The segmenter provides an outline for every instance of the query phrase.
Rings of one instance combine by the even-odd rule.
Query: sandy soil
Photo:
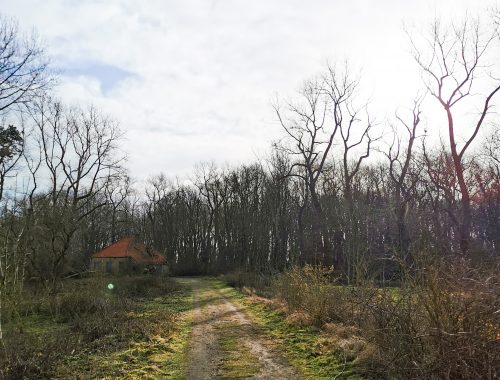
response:
[[[233,335],[236,327],[238,339],[258,362],[259,367],[258,372],[252,379],[285,379],[290,380],[299,379],[296,372],[286,361],[274,347],[270,339],[263,334],[238,308],[217,289],[210,286],[211,282],[203,279],[190,279],[189,284],[194,288],[194,299],[195,305],[193,326],[189,345],[187,378],[190,380],[217,379],[221,361],[224,359],[220,344],[221,339],[228,330],[225,326],[231,326]]]

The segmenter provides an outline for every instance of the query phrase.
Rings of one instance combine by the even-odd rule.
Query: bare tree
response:
[[[401,126],[403,126],[406,134],[405,140],[398,132],[397,128],[393,125],[393,139],[388,151],[385,153],[389,163],[388,172],[394,186],[395,199],[394,201],[395,205],[394,212],[396,220],[398,235],[398,247],[404,259],[408,259],[410,239],[406,221],[411,199],[412,191],[417,183],[418,175],[410,176],[411,163],[414,158],[415,142],[417,138],[417,129],[420,123],[421,107],[422,98],[416,98],[408,121],[396,113],[396,118]]]
[[[34,128],[33,135],[34,149],[38,148],[39,163],[30,163],[33,184],[39,186],[39,190],[31,193],[29,209],[33,211],[33,221],[37,226],[36,231],[33,235],[30,258],[33,267],[41,277],[50,281],[51,285],[56,285],[70,251],[72,238],[80,227],[84,219],[109,202],[105,197],[100,197],[112,180],[122,173],[121,168],[123,157],[118,150],[117,142],[121,135],[115,122],[103,116],[92,107],[85,111],[77,109],[66,109],[59,103],[44,98],[31,112]]]
[[[456,234],[453,227],[460,229],[460,208],[458,205],[460,202],[460,189],[454,168],[454,163],[450,153],[446,148],[446,143],[442,141],[438,147],[430,150],[426,147],[426,138],[422,139],[422,155],[420,163],[425,170],[426,176],[422,176],[420,182],[424,185],[427,197],[432,208],[432,217],[434,220],[433,231],[442,252],[446,252],[455,251]],[[446,215],[446,219],[441,217]]]
[[[38,40],[34,35],[30,37],[25,36],[20,32],[16,22],[0,15],[0,114],[4,119],[4,126],[0,126],[0,201],[3,197],[7,177],[16,170],[24,148],[24,125],[18,126],[13,125],[13,120],[8,113],[13,110],[19,110],[19,106],[27,106],[32,105],[36,98],[49,88],[54,78],[47,70],[48,62]],[[22,116],[19,123],[24,124]]]
[[[52,80],[47,74],[47,60],[37,40],[34,36],[30,38],[26,38],[20,33],[16,22],[0,16],[0,113],[5,112],[10,108],[16,105],[29,105],[33,100],[41,91],[46,89]]]
[[[12,124],[7,127],[0,126],[0,199],[2,201],[7,177],[12,173],[21,157],[24,146],[24,141],[23,134],[16,128]]]
[[[161,174],[154,176],[147,181],[145,192],[148,201],[146,205],[147,211],[147,217],[149,221],[150,228],[150,232],[146,237],[147,243],[151,245],[154,241],[158,245],[161,232],[158,220],[164,214],[161,209],[164,205],[163,203],[167,201],[167,196],[172,188],[173,184],[162,172]]]
[[[316,216],[313,229],[319,233],[316,240],[324,257],[319,260],[316,252],[313,261],[317,263],[330,259],[332,254],[327,223],[320,200],[319,191],[319,181],[340,125],[335,118],[335,110],[333,119],[328,118],[329,100],[322,88],[322,83],[318,80],[312,80],[305,83],[301,93],[301,102],[295,104],[289,103],[285,112],[279,105],[275,105],[275,111],[281,126],[287,134],[288,141],[275,145],[278,149],[290,155],[292,163],[287,175],[299,178],[306,184]],[[349,89],[349,83],[344,80],[342,98]],[[341,97],[338,102],[344,101]]]
[[[491,108],[493,99],[500,89],[500,80],[494,78],[490,72],[492,63],[488,61],[488,55],[497,39],[495,31],[488,33],[482,31],[479,20],[466,19],[461,25],[444,26],[437,20],[432,24],[429,32],[422,37],[423,43],[419,44],[415,39],[411,38],[414,58],[422,71],[425,84],[429,92],[439,104],[446,115],[450,151],[461,194],[460,241],[460,247],[463,254],[469,250],[471,232],[471,201],[470,190],[467,185],[465,175],[464,156],[482,128]],[[469,134],[461,145],[458,131],[459,115],[469,111],[465,100],[470,98],[474,93],[474,88],[481,84],[483,79],[488,76],[492,81],[487,85],[491,88],[483,94],[477,104],[479,109],[477,116],[471,123]]]
[[[200,194],[206,202],[209,211],[208,224],[205,241],[202,247],[202,253],[201,261],[209,265],[213,265],[216,261],[220,260],[220,250],[223,244],[220,232],[221,232],[220,216],[221,210],[229,191],[229,183],[224,180],[225,175],[223,171],[217,168],[213,162],[209,164],[205,163],[197,167],[195,185],[198,189]]]
[[[121,208],[132,193],[132,185],[130,177],[126,174],[122,174],[110,179],[105,189],[105,195],[109,204],[111,215],[110,226],[111,228],[109,237],[111,242],[115,242],[118,237],[119,230],[118,223],[119,223],[118,214]]]
[[[328,157],[332,155],[336,137],[340,134],[342,149],[344,181],[344,188],[346,196],[352,206],[352,180],[359,171],[362,161],[369,156],[372,139],[370,132],[372,126],[369,116],[364,120],[360,116],[363,107],[357,109],[355,102],[359,80],[351,76],[347,66],[341,71],[335,66],[328,66],[327,72],[319,78],[306,82],[301,93],[302,102],[295,104],[289,104],[285,113],[276,105],[275,110],[281,125],[288,137],[289,145],[283,144],[276,145],[279,149],[289,154],[292,158],[292,164],[288,175],[297,177],[303,180],[309,190],[311,202],[316,215],[315,227],[320,233],[319,239],[324,263],[329,264],[333,261],[337,264],[343,254],[337,249],[334,257],[328,225],[328,221],[320,201],[319,186],[321,178],[328,166]],[[353,165],[350,154],[359,147],[365,144],[365,151],[356,158]]]
[[[344,72],[340,74],[335,66],[329,66],[326,74],[323,78],[323,83],[322,87],[330,102],[330,108],[335,125],[338,129],[340,137],[342,170],[344,182],[344,195],[351,211],[353,204],[352,184],[355,177],[359,172],[362,162],[369,157],[372,144],[376,140],[370,135],[373,125],[366,106],[359,106],[355,103],[359,84],[359,80],[350,77],[346,68]],[[361,147],[363,151],[354,157],[355,151],[360,149]],[[365,116],[360,115],[364,110]]]

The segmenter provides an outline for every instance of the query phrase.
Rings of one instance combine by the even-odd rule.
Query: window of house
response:
[[[106,271],[109,273],[113,272],[112,271],[113,262],[111,261],[107,261],[106,264]]]

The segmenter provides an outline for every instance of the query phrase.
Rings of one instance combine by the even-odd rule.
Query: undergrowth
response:
[[[338,368],[339,363],[346,363],[344,373],[355,372],[368,378],[443,379],[498,379],[500,374],[500,272],[498,265],[478,266],[465,259],[450,262],[435,260],[421,262],[406,274],[398,288],[380,288],[370,281],[354,286],[345,286],[332,280],[330,268],[308,266],[296,267],[274,278],[273,292],[274,302],[266,301],[252,302],[252,298],[241,300],[268,331],[281,341],[299,365],[312,370],[316,368]],[[248,285],[241,283],[240,288],[248,291]],[[316,372],[316,376],[323,376],[323,372]],[[322,333],[314,333],[316,327]],[[283,322],[285,317],[289,323]]]
[[[292,365],[299,370],[305,379],[330,380],[337,375],[336,379],[356,379],[360,378],[354,369],[352,361],[353,357],[347,357],[337,345],[330,343],[328,334],[313,326],[301,326],[288,320],[285,312],[272,303],[255,296],[248,296],[220,284],[221,291],[244,311],[258,327],[264,331],[281,350]]]
[[[190,292],[173,280],[160,277],[143,276],[139,277],[99,278],[66,281],[58,294],[46,294],[28,287],[22,298],[10,304],[5,325],[4,348],[0,350],[0,379],[87,378],[103,378],[110,377],[139,378],[161,375],[166,378],[172,374],[182,374],[184,364],[179,350],[183,349],[188,334],[187,327],[189,323],[183,320],[185,313],[191,307]]]
[[[228,323],[225,323],[217,327],[225,332],[219,335],[219,342],[222,355],[222,359],[218,367],[218,378],[223,379],[246,379],[250,378],[258,373],[260,368],[259,361],[241,339],[240,325],[236,325]]]

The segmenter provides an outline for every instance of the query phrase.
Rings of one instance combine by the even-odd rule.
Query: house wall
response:
[[[118,275],[119,274],[126,274],[137,273],[139,274],[147,272],[152,274],[163,275],[168,273],[168,266],[166,265],[149,266],[139,265],[135,265],[130,258],[126,257],[122,258],[92,258],[91,263],[90,270],[96,273],[106,274],[106,273]]]
[[[168,269],[167,265],[149,265],[151,266],[144,267],[143,270],[150,274],[157,275],[167,275],[168,273]]]
[[[91,270],[97,273],[124,274],[129,273],[133,270],[131,259],[126,257],[124,258],[92,258],[91,263]]]

